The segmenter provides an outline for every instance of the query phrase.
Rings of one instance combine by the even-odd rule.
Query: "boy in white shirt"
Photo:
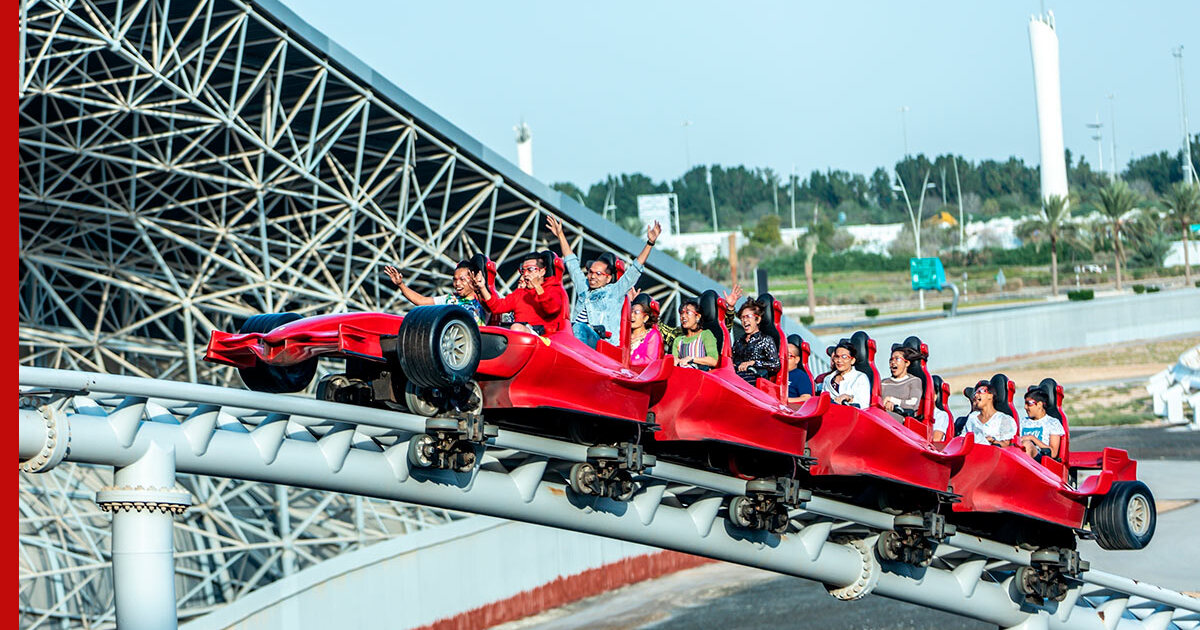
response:
[[[1047,456],[1060,461],[1061,441],[1065,431],[1060,421],[1047,413],[1049,398],[1045,391],[1037,387],[1028,389],[1024,398],[1026,417],[1020,421],[1020,444],[1032,458],[1039,462]]]

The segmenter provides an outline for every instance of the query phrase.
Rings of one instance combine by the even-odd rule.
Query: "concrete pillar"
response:
[[[112,555],[117,626],[123,630],[173,629],[177,627],[176,601],[173,556],[173,516],[183,512],[191,503],[190,494],[175,485],[175,454],[173,446],[161,446],[153,441],[141,458],[126,466],[116,468],[113,486],[100,489],[96,499],[100,509],[113,514]]]

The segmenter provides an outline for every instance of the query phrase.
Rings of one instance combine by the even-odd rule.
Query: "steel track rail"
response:
[[[81,372],[20,367],[21,391],[19,441],[21,461],[32,471],[44,471],[62,461],[124,467],[139,466],[148,452],[171,451],[176,472],[276,483],[415,503],[527,522],[652,545],[820,581],[837,597],[854,600],[871,592],[1007,627],[1086,628],[1200,628],[1200,601],[1172,591],[1098,571],[1088,571],[1063,602],[1037,606],[1025,603],[1012,584],[1012,570],[1029,562],[1029,552],[982,538],[957,534],[939,548],[933,564],[925,570],[879,562],[872,551],[875,532],[891,527],[891,515],[816,497],[794,513],[789,533],[778,535],[742,530],[728,523],[721,509],[726,496],[745,493],[745,481],[664,461],[641,476],[642,488],[628,504],[577,495],[564,486],[565,467],[587,459],[584,446],[505,430],[490,441],[480,466],[471,474],[410,468],[407,440],[426,429],[423,416],[204,385]]]

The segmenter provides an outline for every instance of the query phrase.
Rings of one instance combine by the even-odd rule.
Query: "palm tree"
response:
[[[1116,287],[1118,291],[1122,290],[1122,277],[1121,264],[1124,256],[1121,239],[1121,232],[1124,216],[1133,209],[1139,200],[1138,196],[1123,180],[1115,180],[1100,190],[1097,195],[1099,209],[1108,220],[1112,229],[1116,258],[1115,264],[1116,270]]]
[[[1192,282],[1190,272],[1189,247],[1189,224],[1200,215],[1200,186],[1179,182],[1174,185],[1162,199],[1162,204],[1166,208],[1169,218],[1179,222],[1183,235],[1183,243],[1185,278],[1186,285],[1191,286]]]
[[[1051,245],[1051,266],[1052,294],[1058,296],[1058,285],[1057,250],[1061,221],[1069,215],[1070,202],[1068,198],[1057,195],[1051,195],[1044,199],[1042,219]]]

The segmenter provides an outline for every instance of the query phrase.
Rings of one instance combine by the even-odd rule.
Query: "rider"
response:
[[[770,379],[777,373],[780,367],[780,358],[778,348],[772,338],[761,331],[762,317],[764,310],[763,304],[754,299],[747,299],[737,311],[745,334],[734,342],[731,349],[731,355],[737,374],[750,384],[754,384],[759,377]]]
[[[683,333],[674,340],[672,351],[678,366],[695,368],[707,371],[717,366],[719,362],[719,355],[716,337],[703,324],[699,303],[694,297],[683,300],[679,310],[680,323]]]
[[[547,228],[557,237],[564,256],[564,264],[571,278],[576,294],[572,310],[572,330],[576,338],[594,349],[602,337],[602,331],[618,335],[622,324],[621,316],[625,295],[636,283],[644,271],[644,265],[661,231],[661,225],[656,221],[647,229],[647,240],[637,258],[620,278],[616,279],[615,259],[609,256],[590,261],[585,274],[576,254],[572,251],[561,222],[553,216],[547,216]],[[609,342],[615,345],[619,343],[618,337]]]
[[[486,325],[489,317],[487,310],[476,292],[474,275],[480,271],[468,259],[458,263],[453,275],[453,293],[434,297],[423,296],[407,285],[402,274],[394,266],[388,265],[383,269],[389,278],[400,290],[404,297],[416,306],[431,305],[459,305],[470,312],[478,325]]]
[[[909,365],[924,358],[919,350],[894,343],[889,360],[890,377],[881,380],[881,399],[883,407],[894,419],[902,421],[905,416],[914,416],[920,404],[923,391],[923,383],[919,378],[908,372]]]
[[[1017,425],[1015,420],[1007,414],[996,409],[994,404],[995,394],[989,381],[981,379],[973,389],[973,399],[975,410],[968,415],[963,431],[973,433],[976,444],[990,444],[1003,447],[1009,446],[1017,432]]]
[[[1020,420],[1020,444],[1030,456],[1040,463],[1044,456],[1059,460],[1062,437],[1065,433],[1061,422],[1047,413],[1049,398],[1045,391],[1036,386],[1031,386],[1024,395],[1024,402],[1026,417]]]
[[[788,339],[787,351],[788,387],[788,403],[803,403],[813,395],[811,379],[808,372],[801,367],[802,355],[801,345],[803,341],[796,335],[790,335]]]
[[[658,302],[645,293],[636,293],[632,298],[630,310],[630,328],[629,343],[631,352],[630,357],[631,364],[636,366],[645,365],[663,357],[663,343],[662,336],[655,325],[658,323],[660,307]],[[635,293],[636,289],[630,292]]]
[[[870,405],[871,387],[868,376],[855,368],[856,358],[856,351],[849,339],[841,339],[837,345],[829,349],[833,369],[826,376],[822,384],[824,391],[829,392],[834,403],[854,406],[864,410]]]
[[[513,313],[515,323],[510,327],[514,330],[543,335],[554,333],[561,329],[561,315],[566,303],[566,294],[558,277],[554,273],[547,274],[546,262],[540,254],[532,252],[522,257],[519,268],[520,278],[516,289],[504,298],[490,294],[482,272],[478,272],[475,279],[476,289],[489,310],[496,314]]]

